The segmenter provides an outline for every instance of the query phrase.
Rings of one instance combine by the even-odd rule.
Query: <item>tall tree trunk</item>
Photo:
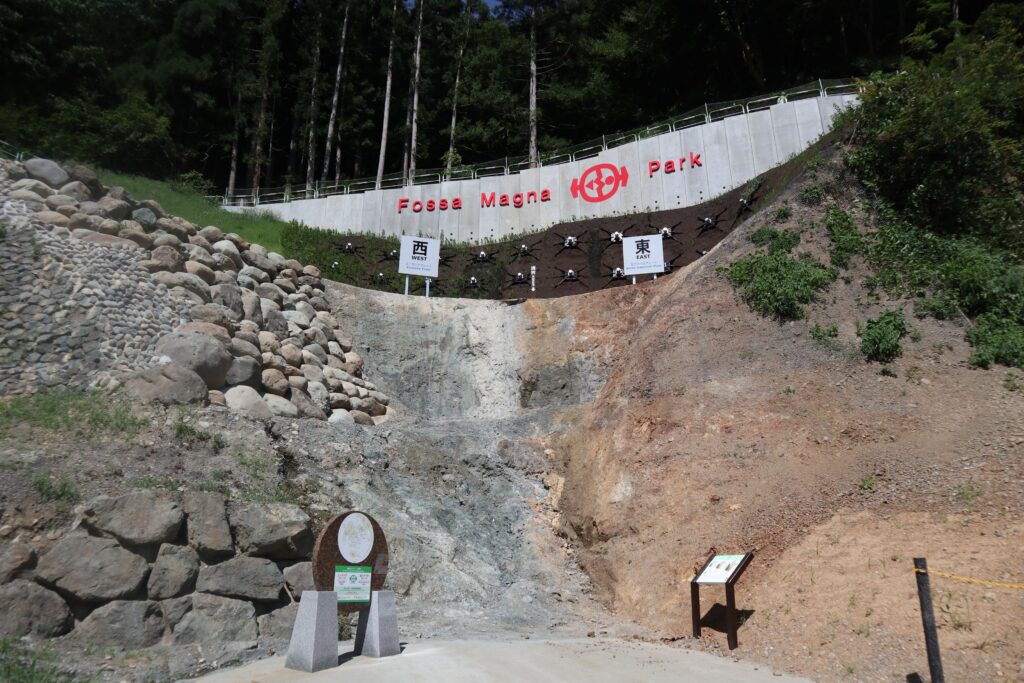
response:
[[[299,121],[298,116],[293,116],[292,129],[289,138],[286,173],[286,192],[290,194],[295,175],[299,134],[300,134]]]
[[[537,53],[536,40],[536,7],[531,11],[530,28],[530,72],[529,95],[529,164],[532,169],[539,164],[539,156],[537,146],[537,68],[536,57]]]
[[[235,192],[237,177],[241,122],[241,90],[239,89],[236,100],[233,141],[231,151],[229,176],[226,194],[228,198],[232,198]]]
[[[332,152],[332,148],[335,138],[335,128],[344,58],[350,5],[351,0],[346,4],[341,32],[339,50],[329,122],[325,140],[325,147],[323,169],[321,176],[324,180],[328,177]],[[341,171],[336,171],[336,183]],[[339,161],[340,159],[340,145],[339,147]]]
[[[426,0],[418,0],[419,12],[416,34],[414,61],[414,70],[412,82],[412,115],[410,139],[409,170],[409,178],[411,183],[415,175],[416,169],[417,141],[419,81],[421,58],[421,43],[424,7]]]
[[[308,119],[308,136],[306,182],[307,186],[313,186],[315,179],[315,130],[317,106],[317,90],[320,55],[320,46],[319,19],[316,26],[318,26],[314,40],[314,56],[310,92],[310,103]]]
[[[455,150],[455,135],[457,119],[457,109],[458,93],[460,81],[462,60],[465,47],[465,41],[460,46],[458,54],[455,79],[452,94],[452,104],[449,143],[448,152],[446,158],[445,174],[450,176]]]
[[[263,149],[263,140],[266,129],[267,109],[269,97],[269,73],[265,70],[263,76],[263,81],[261,85],[262,93],[261,93],[257,127],[254,148],[254,157],[253,162],[254,166],[252,183],[252,187],[254,192],[258,191],[261,181]]]
[[[403,153],[401,165],[401,172],[404,180],[408,178],[410,143],[410,135],[412,120],[412,96],[413,84],[410,78],[406,101],[406,118],[403,139]]]
[[[335,184],[339,184],[341,179],[342,155],[342,148],[341,143],[340,128],[339,128],[335,154]]]
[[[274,176],[273,174],[274,144],[274,130],[276,119],[274,113],[276,109],[276,101],[271,106],[270,123],[268,136],[265,177],[268,184],[272,184]]]
[[[381,139],[375,188],[380,188],[384,173],[390,109],[390,101],[392,82],[392,68],[394,47],[397,24],[397,0],[393,0],[392,25],[387,63],[387,73]]]

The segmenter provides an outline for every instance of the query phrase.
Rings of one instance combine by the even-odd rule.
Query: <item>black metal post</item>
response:
[[[931,683],[945,683],[942,666],[930,588],[930,582],[925,558],[914,558],[914,564],[928,661]]]
[[[700,638],[701,634],[701,615],[699,591],[699,586],[695,577],[691,582],[691,609],[693,636],[695,638]]]

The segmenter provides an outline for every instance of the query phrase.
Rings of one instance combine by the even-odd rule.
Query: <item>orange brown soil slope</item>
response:
[[[781,324],[749,311],[717,268],[752,250],[749,234],[772,221],[782,201],[793,207],[793,215],[780,225],[801,231],[801,250],[828,264],[829,239],[820,220],[833,201],[853,213],[864,230],[872,224],[868,204],[833,152],[818,177],[803,177],[695,264],[660,281],[577,297],[524,304],[535,325],[523,341],[539,364],[557,356],[583,356],[609,368],[609,378],[593,402],[561,413],[564,430],[547,444],[558,473],[547,478],[561,526],[604,603],[620,617],[659,628],[669,638],[690,634],[689,579],[708,551],[755,551],[755,561],[737,587],[739,608],[752,611],[740,631],[741,653],[819,680],[901,681],[913,671],[928,676],[910,558],[925,555],[933,568],[997,581],[1024,582],[1024,393],[1003,387],[1006,369],[978,370],[970,366],[962,327],[913,317],[909,301],[874,299],[861,283],[870,273],[859,255],[808,309],[807,320]],[[1020,680],[1024,673],[1024,592],[932,579],[949,680]],[[917,331],[887,377],[859,354],[856,323],[900,307]],[[821,173],[829,174],[831,194],[821,206],[805,207],[797,199],[802,186],[822,182]],[[839,336],[822,344],[808,335],[812,323],[838,324]],[[552,348],[549,330],[572,326],[573,348]],[[706,589],[705,610],[724,597]],[[725,640],[712,630],[712,646]]]

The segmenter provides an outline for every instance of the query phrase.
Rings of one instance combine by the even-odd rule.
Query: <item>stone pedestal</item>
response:
[[[337,595],[332,591],[303,591],[293,629],[285,664],[286,668],[310,673],[338,666],[338,618]]]
[[[396,599],[393,591],[372,591],[370,607],[360,610],[354,649],[354,654],[372,657],[385,657],[400,654],[400,645],[397,621]]]

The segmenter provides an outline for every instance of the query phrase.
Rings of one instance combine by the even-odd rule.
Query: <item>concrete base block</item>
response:
[[[384,657],[401,654],[397,620],[396,598],[393,591],[372,591],[370,607],[360,610],[354,649],[354,654],[372,657]]]
[[[303,591],[293,629],[285,664],[286,668],[310,673],[338,666],[338,626],[337,595],[332,591]]]

